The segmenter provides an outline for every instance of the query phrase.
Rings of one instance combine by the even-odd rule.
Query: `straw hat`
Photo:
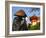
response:
[[[22,10],[20,10],[16,12],[15,16],[26,16],[25,12]]]

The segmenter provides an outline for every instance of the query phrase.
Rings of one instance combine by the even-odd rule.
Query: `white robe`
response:
[[[31,25],[30,17],[26,17],[26,19],[27,27],[30,23]]]

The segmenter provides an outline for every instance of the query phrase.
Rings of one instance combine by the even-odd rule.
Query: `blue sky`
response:
[[[16,14],[16,12],[20,10],[24,10],[27,16],[33,16],[35,13],[36,16],[40,16],[40,8],[36,8],[28,7],[14,7],[16,6],[12,7],[12,12],[13,16],[12,14],[13,18],[14,18],[14,14]],[[31,11],[33,8],[34,10],[31,12]]]

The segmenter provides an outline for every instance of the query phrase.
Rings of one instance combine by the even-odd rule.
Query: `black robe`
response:
[[[12,31],[21,31],[28,30],[25,18],[23,20],[22,18],[24,17],[20,17],[18,16],[14,18],[12,27]],[[22,23],[21,24],[21,22],[22,22]]]

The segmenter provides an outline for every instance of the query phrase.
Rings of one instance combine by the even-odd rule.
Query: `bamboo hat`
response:
[[[20,10],[16,12],[15,16],[26,16],[25,12],[22,10]]]

